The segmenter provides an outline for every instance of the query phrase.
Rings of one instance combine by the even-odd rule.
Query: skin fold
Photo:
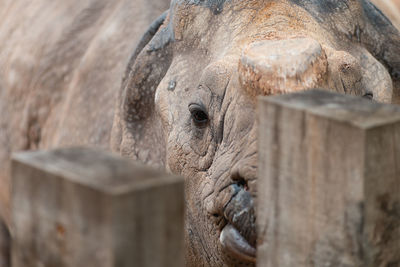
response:
[[[395,27],[368,0],[257,0],[152,0],[98,0],[38,1],[6,0],[0,3],[0,103],[0,200],[0,266],[8,266],[10,234],[9,174],[11,153],[18,151],[82,145],[109,148],[122,155],[186,177],[186,266],[254,266],[254,256],[257,240],[255,225],[257,198],[257,143],[256,96],[286,93],[317,87],[389,103],[400,103],[400,36]],[[375,0],[381,7],[398,5],[397,1]],[[395,20],[395,8],[386,8]]]
[[[257,196],[257,141],[256,96],[278,94],[317,88],[364,97],[386,103],[397,102],[400,54],[400,34],[391,24],[369,1],[233,1],[182,1],[172,1],[169,11],[153,36],[140,52],[136,51],[129,64],[119,95],[111,142],[113,149],[125,156],[155,165],[186,177],[186,266],[254,266],[256,242],[255,215],[255,200]]]
[[[372,3],[373,3],[392,21],[393,25],[395,25],[397,29],[400,29],[400,1],[398,0],[373,0]]]

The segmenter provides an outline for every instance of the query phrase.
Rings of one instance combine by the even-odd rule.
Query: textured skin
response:
[[[187,266],[253,266],[253,263],[235,257],[219,241],[221,232],[227,224],[233,225],[250,244],[254,244],[254,220],[250,201],[235,201],[246,192],[256,198],[257,160],[257,131],[255,97],[260,94],[283,93],[311,88],[316,86],[337,92],[372,97],[378,101],[386,102],[399,101],[394,97],[399,91],[397,84],[400,72],[400,34],[380,12],[369,2],[362,0],[323,1],[317,0],[241,1],[189,1],[177,0],[172,2],[170,10],[164,23],[142,51],[131,60],[120,92],[112,135],[112,146],[114,150],[137,160],[165,166],[166,170],[186,176],[186,192],[187,218],[186,222]],[[191,114],[193,105],[208,114],[208,123],[198,124]],[[310,46],[306,53],[298,53],[300,46]],[[290,63],[295,57],[297,67],[293,70]],[[276,55],[283,60],[274,60]],[[248,210],[247,217],[241,215]]]
[[[317,86],[342,92],[350,92],[361,95],[373,91],[375,100],[392,101],[392,89],[395,96],[399,96],[399,34],[390,24],[369,2],[362,0],[321,1],[317,0],[275,1],[173,0],[163,26],[156,22],[130,60],[121,91],[120,81],[126,65],[147,25],[170,6],[167,0],[87,0],[49,1],[4,0],[0,4],[0,135],[0,215],[8,224],[9,212],[8,172],[10,155],[13,151],[74,145],[92,145],[108,147],[110,138],[113,149],[121,154],[187,176],[187,266],[253,265],[238,261],[225,252],[218,240],[221,229],[242,207],[225,205],[236,192],[236,183],[241,189],[245,183],[252,196],[256,195],[255,181],[257,164],[255,108],[255,96],[265,90],[259,86],[249,91],[240,82],[250,79],[238,69],[239,60],[250,42],[305,37],[318,41],[329,64]],[[211,121],[201,129],[193,125],[187,105],[201,100],[206,107]],[[248,240],[253,239],[252,219],[243,218],[236,226]],[[0,231],[0,242],[9,239],[5,231]]]
[[[0,217],[9,224],[9,160],[12,152],[31,149],[45,149],[63,146],[78,145],[109,147],[109,142],[116,98],[123,74],[132,52],[150,23],[169,7],[169,0],[67,0],[63,1],[41,0],[30,1],[24,0],[5,0],[0,2],[0,148]],[[0,230],[0,243],[5,243],[7,236],[2,237],[4,231]],[[1,267],[5,266],[2,259],[0,259]],[[0,244],[0,249],[7,245]]]

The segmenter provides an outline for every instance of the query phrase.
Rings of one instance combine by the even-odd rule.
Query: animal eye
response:
[[[195,104],[189,104],[189,111],[190,111],[193,122],[198,126],[205,126],[209,120],[207,112],[203,105]]]

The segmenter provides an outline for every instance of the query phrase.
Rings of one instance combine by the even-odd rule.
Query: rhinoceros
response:
[[[260,95],[282,94],[316,87],[372,99],[377,101],[399,103],[400,76],[400,34],[379,10],[367,0],[247,0],[172,0],[168,11],[155,20],[139,43],[134,38],[140,30],[135,18],[129,14],[132,1],[87,1],[85,10],[74,9],[76,3],[71,2],[66,6],[76,12],[72,17],[62,10],[51,17],[42,15],[49,22],[40,34],[28,31],[37,27],[27,24],[22,32],[15,28],[0,32],[0,41],[12,40],[0,55],[0,62],[5,62],[7,80],[0,80],[0,111],[10,117],[6,120],[0,119],[2,129],[8,129],[0,134],[0,140],[6,149],[0,159],[7,161],[10,152],[19,149],[31,149],[80,144],[93,144],[105,146],[110,137],[110,148],[123,155],[186,177],[186,266],[254,266],[257,240],[254,207],[257,194],[257,146],[256,97]],[[25,38],[24,47],[35,47],[36,42],[50,43],[50,51],[39,46],[33,55],[18,57],[19,38]],[[68,29],[63,32],[53,31],[52,18],[64,19]],[[45,0],[32,17],[59,5]],[[114,90],[121,68],[128,63],[120,90]],[[21,73],[15,70],[41,58],[38,70],[32,67]],[[30,7],[21,2],[14,12],[25,10],[29,14]],[[129,61],[125,53],[138,43]],[[142,10],[154,10],[144,1]],[[13,60],[13,56],[25,61]],[[117,104],[113,110],[114,97]]]
[[[273,1],[173,0],[168,11],[156,21],[132,56],[121,87],[111,138],[112,148],[127,157],[164,167],[169,171],[186,177],[186,266],[252,266],[255,262],[257,239],[255,227],[254,201],[257,195],[257,143],[256,96],[288,93],[317,87],[337,92],[355,95],[387,103],[399,102],[400,54],[400,34],[390,22],[373,4],[365,0],[277,0]]]

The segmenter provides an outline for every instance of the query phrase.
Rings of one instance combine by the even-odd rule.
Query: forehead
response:
[[[376,8],[371,8],[368,0],[284,0],[172,0],[172,7],[176,6],[183,7],[204,7],[212,11],[213,15],[218,15],[227,9],[234,10],[236,14],[245,11],[256,11],[257,16],[262,16],[266,7],[272,7],[276,5],[284,4],[287,9],[305,12],[319,23],[324,25],[325,28],[336,28],[337,20],[346,18],[346,21],[342,23],[354,25],[354,22],[366,14],[367,16],[376,11]],[[374,20],[378,20],[376,16],[373,16]],[[384,24],[389,22],[385,21]]]
[[[308,35],[317,39],[322,39],[312,35],[319,34],[324,36],[323,40],[328,40],[329,31],[322,30],[319,24],[306,10],[288,0],[274,1],[265,1],[249,0],[245,1],[233,0],[210,0],[206,1],[194,0],[176,0],[171,7],[170,20],[170,25],[175,43],[180,54],[190,49],[190,54],[195,50],[201,50],[208,51],[211,58],[220,58],[228,51],[232,52],[233,50],[238,49],[253,41],[271,39],[283,39],[291,36]],[[234,51],[236,55],[242,51]]]
[[[202,28],[210,28],[210,25],[214,25],[218,21],[221,26],[231,30],[235,28],[251,27],[255,25],[262,26],[263,22],[274,20],[278,17],[282,18],[286,17],[293,21],[298,20],[309,21],[312,16],[319,23],[331,26],[332,17],[325,14],[338,13],[345,14],[344,8],[349,10],[349,5],[345,5],[346,0],[339,1],[325,0],[327,1],[314,0],[245,0],[173,0],[171,6],[171,16],[173,20],[179,19],[179,23],[175,23],[175,26],[191,25],[197,17],[202,17]],[[267,24],[274,27],[275,22]],[[206,20],[205,13],[209,15]]]
[[[321,14],[344,12],[347,10],[351,9],[351,6],[354,5],[355,1],[345,0],[307,0],[286,0],[288,2],[303,8],[317,16],[320,17]],[[225,3],[232,3],[238,5],[243,4],[247,2],[256,2],[260,4],[267,4],[273,2],[285,2],[281,0],[270,1],[256,0],[258,1],[241,0],[173,0],[173,3],[177,4],[188,5],[192,5],[208,7],[214,11],[220,12],[223,10]]]
[[[187,4],[191,5],[204,6],[210,8],[213,12],[217,14],[221,12],[225,3],[231,1],[229,0],[174,0],[175,3],[180,4]]]
[[[292,37],[307,36],[336,49],[348,50],[354,38],[359,38],[359,32],[363,31],[367,20],[365,16],[367,12],[364,9],[365,0],[252,0],[173,0],[170,12],[171,27],[175,41],[184,41],[185,45],[194,48],[203,48],[212,52],[219,52],[219,48],[237,47],[250,42],[265,39],[284,39]]]

